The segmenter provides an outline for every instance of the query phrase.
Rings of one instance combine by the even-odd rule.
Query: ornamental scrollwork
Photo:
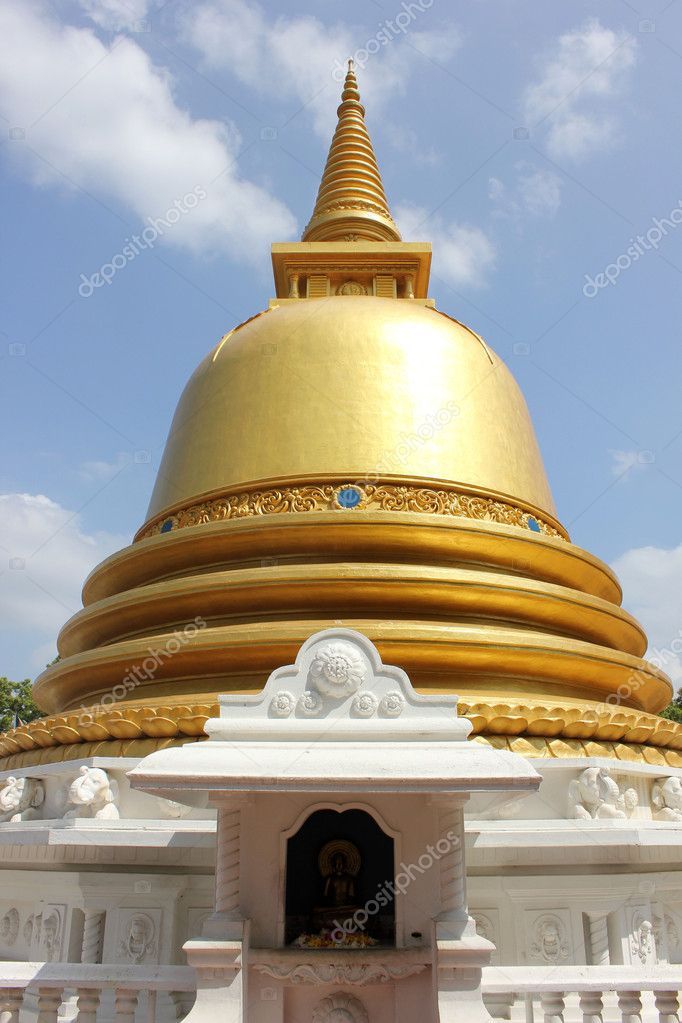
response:
[[[281,966],[260,963],[254,966],[257,971],[274,979],[295,984],[343,984],[360,986],[378,983],[386,983],[404,978],[421,972],[426,968],[426,964],[416,963],[397,965],[383,963],[333,964],[300,963],[295,966]]]
[[[295,698],[290,692],[284,691],[280,691],[273,696],[270,703],[270,712],[274,717],[281,718],[289,717],[293,711],[295,706]]]
[[[379,706],[379,712],[387,717],[394,718],[400,716],[405,706],[405,700],[401,693],[393,691],[386,694],[382,699]]]
[[[352,712],[359,717],[366,718],[373,716],[377,709],[378,705],[377,699],[372,692],[364,692],[357,695],[354,700],[352,706]]]
[[[358,486],[352,481],[342,485],[316,484],[237,492],[189,506],[156,520],[139,534],[140,539],[192,526],[253,516],[328,511],[339,511],[340,507],[335,498],[340,489]],[[413,513],[461,517],[514,526],[528,530],[535,527],[543,535],[564,539],[568,538],[553,525],[517,506],[495,499],[460,493],[454,490],[401,484],[367,483],[363,481],[361,507],[366,510]]]
[[[354,199],[350,201],[339,200],[327,203],[321,208],[315,210],[315,219],[327,213],[339,210],[364,210],[370,212],[375,212],[380,214],[387,219],[393,221],[385,207],[371,201]]]
[[[323,702],[319,694],[313,691],[307,690],[300,695],[297,704],[297,708],[302,715],[306,717],[316,717],[321,713],[323,706]]]

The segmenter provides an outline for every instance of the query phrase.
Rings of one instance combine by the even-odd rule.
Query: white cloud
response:
[[[201,54],[208,68],[228,69],[252,89],[274,98],[296,99],[312,111],[316,131],[326,142],[332,133],[347,58],[355,57],[362,97],[373,117],[390,100],[405,92],[411,73],[427,59],[449,60],[462,41],[454,26],[425,27],[431,16],[429,6],[402,30],[386,28],[387,19],[379,24],[375,34],[368,38],[366,29],[354,29],[347,24],[326,24],[314,16],[272,16],[253,0],[210,0],[189,10],[184,19],[184,30],[187,38]],[[408,39],[412,45],[401,45],[403,38]]]
[[[111,480],[115,476],[123,469],[132,463],[133,459],[129,452],[119,452],[112,461],[100,460],[84,461],[78,468],[77,473],[80,478],[88,482],[103,482]]]
[[[609,454],[612,459],[611,471],[614,476],[628,481],[633,472],[644,469],[654,461],[653,453],[649,451],[609,449]]]
[[[649,657],[671,677],[676,687],[682,685],[682,585],[682,545],[671,549],[667,549],[651,546],[628,550],[614,562],[613,567],[621,582],[624,593],[624,606],[643,624],[649,639]]]
[[[144,28],[150,7],[149,0],[79,0],[80,6],[86,15],[95,23],[102,28],[115,31],[126,29],[136,31]]]
[[[440,163],[442,159],[441,155],[434,146],[425,144],[414,129],[405,124],[391,121],[386,121],[383,126],[384,136],[396,151],[408,155],[411,166],[434,166]]]
[[[549,55],[543,60],[540,78],[527,88],[524,97],[525,116],[532,131],[533,125],[543,121],[547,131],[547,147],[550,155],[558,159],[567,157],[577,161],[609,147],[618,136],[618,120],[615,102],[626,84],[628,75],[636,62],[637,43],[626,31],[615,31],[604,26],[596,19],[591,19],[581,27],[561,35]]]
[[[489,180],[489,197],[493,202],[506,203],[508,199],[508,190],[506,185],[499,179],[495,177],[491,177]]]
[[[481,287],[487,283],[487,276],[496,264],[496,249],[489,237],[479,227],[454,222],[446,223],[440,217],[431,215],[426,209],[412,205],[401,205],[396,211],[396,219],[403,237],[413,241],[419,241],[426,236],[432,242],[434,257],[434,273],[456,286]]]
[[[530,214],[538,216],[553,216],[557,211],[561,202],[561,188],[562,182],[558,175],[542,168],[520,173],[518,184],[519,192],[523,205]]]
[[[79,516],[43,495],[11,493],[0,495],[0,536],[3,540],[0,555],[0,633],[9,662],[0,665],[0,674],[10,673],[11,665],[20,665],[16,673],[23,676],[36,674],[55,653],[57,633],[66,620],[79,609],[81,585],[91,569],[108,555],[126,544],[129,538],[103,532],[89,533],[84,530]]]
[[[494,177],[489,179],[489,197],[495,205],[494,215],[519,221],[528,217],[553,217],[560,207],[562,182],[561,178],[552,171],[542,168],[537,168],[525,163],[516,164],[516,180],[509,186],[499,179]]]
[[[409,35],[410,45],[418,50],[421,54],[429,59],[437,60],[441,63],[447,62],[463,44],[463,38],[461,32],[451,24],[441,26],[438,30],[410,31]]]
[[[141,219],[162,216],[193,190],[201,187],[209,194],[167,232],[169,241],[195,250],[231,252],[239,258],[261,259],[271,239],[291,237],[296,226],[287,208],[263,188],[239,176],[235,162],[241,143],[234,127],[216,121],[192,118],[174,99],[170,74],[154,65],[136,42],[122,36],[106,47],[92,30],[59,25],[38,4],[10,2],[0,6],[0,112],[26,131],[26,143],[13,142],[11,151],[37,184],[65,184],[65,179],[108,201],[119,201]]]

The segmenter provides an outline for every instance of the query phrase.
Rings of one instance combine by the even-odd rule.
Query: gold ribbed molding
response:
[[[341,103],[338,109],[338,122],[323,174],[313,215],[302,236],[302,241],[400,241],[400,235],[390,213],[376,158],[364,118],[365,110],[361,103],[358,85],[351,61],[345,80]]]
[[[682,768],[682,725],[654,715],[607,707],[591,709],[534,703],[470,703],[460,700],[459,713],[473,721],[473,740],[535,758],[604,757],[665,767]],[[207,718],[218,715],[218,705],[205,703],[150,707],[127,707],[100,713],[53,716],[14,729],[0,736],[0,769],[5,770],[91,756],[141,756],[160,748],[206,739],[205,726]]]
[[[209,717],[219,715],[218,703],[193,705],[126,707],[120,710],[105,710],[97,707],[71,714],[51,716],[34,721],[0,735],[0,758],[23,753],[36,753],[57,747],[69,747],[81,744],[124,742],[151,740],[162,743],[167,740],[205,737],[204,726]],[[108,750],[106,755],[116,755]]]
[[[567,740],[561,738],[549,739],[542,737],[517,736],[513,737],[476,734],[473,740],[493,747],[517,753],[528,758],[553,758],[557,759],[595,757],[606,758],[661,767],[682,768],[682,754],[676,750],[646,745],[630,745],[618,742]]]
[[[561,739],[564,743],[581,742],[616,743],[629,745],[650,745],[657,748],[682,750],[682,725],[654,714],[640,713],[615,706],[600,705],[588,706],[556,706],[528,701],[520,703],[502,702],[471,702],[460,700],[457,711],[472,721],[474,735],[505,736],[511,740],[522,735],[531,746],[535,739],[550,741]]]
[[[338,483],[325,482],[274,486],[261,489],[234,489],[158,516],[137,534],[136,541],[191,526],[252,516],[329,511],[351,513],[361,509],[386,512],[399,512],[462,517],[514,526],[568,541],[568,534],[558,522],[528,506],[524,507],[498,498],[454,487],[388,482],[356,483],[349,481]],[[343,503],[349,500],[345,495],[350,495],[354,503]]]
[[[459,693],[463,699],[491,704],[507,701],[596,706],[622,692],[622,703],[635,712],[654,713],[670,701],[671,686],[665,676],[641,658],[647,644],[641,629],[620,606],[620,590],[607,565],[561,538],[517,526],[460,516],[364,508],[299,514],[255,514],[156,533],[110,557],[94,571],[84,586],[84,608],[63,628],[58,644],[61,660],[46,670],[36,682],[36,700],[51,714],[73,714],[82,706],[99,705],[137,665],[144,668],[125,700],[130,706],[214,701],[217,692],[257,691],[275,666],[290,663],[308,635],[336,620],[365,634],[377,644],[386,663],[401,664],[418,688]],[[148,672],[146,658],[169,647],[173,656],[161,656]],[[201,628],[192,624],[200,613]]]

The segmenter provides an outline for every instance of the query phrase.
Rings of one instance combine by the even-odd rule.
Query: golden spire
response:
[[[400,241],[400,235],[390,213],[375,155],[364,119],[365,110],[361,102],[352,60],[349,60],[341,102],[337,112],[339,120],[331,145],[312,217],[303,234],[302,241],[341,241],[345,240]]]

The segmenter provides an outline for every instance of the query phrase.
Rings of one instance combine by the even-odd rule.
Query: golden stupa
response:
[[[0,736],[3,769],[84,756],[141,754],[163,745],[201,740],[219,692],[258,691],[273,668],[291,661],[307,636],[334,623],[358,629],[376,643],[385,661],[403,667],[421,692],[448,690],[461,695],[460,710],[474,721],[474,739],[534,756],[598,755],[682,767],[682,727],[656,716],[672,695],[668,678],[642,659],[647,641],[638,623],[620,607],[621,590],[610,568],[572,543],[557,517],[525,401],[508,369],[475,332],[436,309],[428,294],[430,245],[402,242],[390,213],[365,121],[356,79],[350,65],[316,207],[300,243],[273,245],[276,295],[268,309],[230,331],[198,367],[180,399],[145,522],[131,545],[100,564],[84,584],[84,609],[65,625],[58,640],[61,659],[36,680],[36,698],[51,716]]]

